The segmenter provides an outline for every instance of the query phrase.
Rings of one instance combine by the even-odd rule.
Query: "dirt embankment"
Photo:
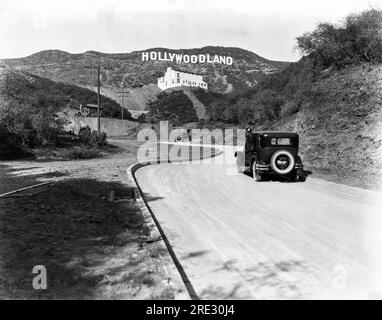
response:
[[[301,136],[301,154],[306,165],[314,169],[316,175],[325,174],[330,174],[339,182],[361,187],[377,188],[382,189],[382,65],[362,65],[335,72],[326,72],[313,86],[314,97],[309,104],[305,104],[299,112],[287,118],[280,120],[273,124],[272,129],[277,130],[288,130],[297,131]]]

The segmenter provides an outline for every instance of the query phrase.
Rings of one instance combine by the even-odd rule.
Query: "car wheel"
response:
[[[263,180],[263,178],[262,174],[255,170],[256,162],[254,161],[252,165],[252,169],[253,177],[257,183],[258,182],[259,182]]]

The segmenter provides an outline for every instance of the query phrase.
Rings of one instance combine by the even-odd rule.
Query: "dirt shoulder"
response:
[[[179,296],[187,298],[182,289],[175,285],[168,272],[171,262],[166,258],[168,254],[160,240],[152,236],[156,234],[132,197],[133,186],[126,176],[126,168],[136,161],[136,153],[140,143],[129,141],[111,141],[124,150],[105,157],[89,160],[44,162],[40,161],[14,161],[0,162],[0,194],[19,188],[47,181],[53,181],[48,185],[25,191],[12,197],[0,199],[0,299],[173,299]],[[35,265],[43,265],[47,268],[48,290],[34,290],[32,286],[33,277],[32,270]],[[115,193],[114,201],[108,201],[108,195],[112,189]]]

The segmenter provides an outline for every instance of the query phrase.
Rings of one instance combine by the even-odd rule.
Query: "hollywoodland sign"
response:
[[[180,63],[215,63],[228,65],[232,65],[233,61],[232,57],[226,56],[203,54],[192,55],[163,52],[149,51],[151,52],[142,52],[142,61],[147,61],[151,60],[156,61],[166,61]]]

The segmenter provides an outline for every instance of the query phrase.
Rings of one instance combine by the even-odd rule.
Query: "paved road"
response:
[[[151,165],[137,170],[136,176],[149,204],[165,231],[181,263],[201,298],[231,299],[304,298],[382,298],[382,201],[380,193],[340,185],[309,177],[306,183],[265,182],[255,183],[251,177],[240,174],[231,174],[232,167],[226,164],[211,164],[211,158],[196,164],[169,164]],[[223,155],[216,157],[214,161],[231,161],[232,148],[225,147]]]

